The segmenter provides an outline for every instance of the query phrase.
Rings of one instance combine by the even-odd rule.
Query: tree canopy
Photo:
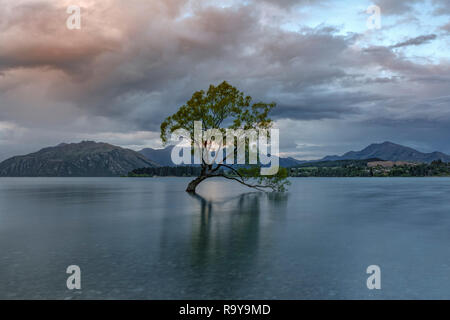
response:
[[[246,95],[225,81],[217,86],[211,85],[207,91],[201,90],[194,93],[191,98],[174,114],[165,119],[161,126],[161,138],[164,144],[169,142],[171,134],[181,129],[188,133],[190,139],[191,147],[201,146],[201,171],[199,176],[190,183],[186,191],[194,193],[197,185],[206,179],[213,177],[220,177],[236,181],[249,187],[262,190],[285,191],[288,184],[287,178],[288,174],[286,168],[279,168],[274,175],[260,175],[261,167],[259,153],[256,164],[246,165],[224,162],[228,158],[234,158],[238,142],[241,137],[237,137],[231,141],[226,141],[225,145],[215,143],[211,140],[196,136],[196,123],[201,122],[202,130],[214,129],[225,135],[230,130],[241,132],[252,130],[268,130],[272,128],[274,122],[269,117],[269,112],[277,105],[273,103],[253,102],[251,97]],[[207,155],[215,152],[225,152],[225,156],[219,162],[213,163],[207,159]],[[245,149],[246,158],[249,156],[251,145],[250,137],[244,135]],[[253,147],[260,148],[257,143]],[[228,152],[231,146],[232,151]]]

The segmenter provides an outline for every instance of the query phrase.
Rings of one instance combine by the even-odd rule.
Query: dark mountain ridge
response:
[[[158,166],[174,166],[171,160],[172,145],[162,149],[155,149],[147,148],[138,152],[105,143],[89,141],[84,141],[80,143],[62,143],[56,146],[44,148],[37,152],[26,155],[12,157],[0,163],[0,176],[23,177],[36,177],[40,176],[47,177],[80,177],[89,176],[93,177],[126,175],[134,169]],[[450,162],[450,156],[440,152],[423,153],[411,148],[389,142],[377,144],[372,144],[360,151],[350,151],[341,156],[328,156],[316,161],[304,161],[291,158],[280,158],[280,167],[292,167],[307,163],[314,163],[330,161],[378,159],[389,161],[402,161],[428,163],[438,160],[445,162]]]
[[[117,176],[124,175],[134,169],[143,167],[156,166],[157,164],[147,159],[137,152],[105,143],[99,143],[91,141],[85,141],[78,143],[62,143],[56,146],[44,148],[37,152],[26,155],[12,157],[0,163],[0,176],[23,177],[36,177],[40,176],[49,177],[80,177],[89,176],[93,177],[108,176]]]
[[[450,162],[450,156],[441,152],[423,153],[412,148],[386,141],[378,144],[372,144],[360,151],[350,151],[341,156],[334,155],[332,156],[327,156],[317,161],[353,160],[360,160],[372,158],[377,158],[389,161],[404,161],[428,163],[438,160],[445,162]]]
[[[162,166],[174,166],[174,165],[171,159],[171,153],[174,147],[174,146],[170,145],[163,149],[160,149],[146,148],[139,151],[138,152],[150,160],[150,159],[155,162]]]

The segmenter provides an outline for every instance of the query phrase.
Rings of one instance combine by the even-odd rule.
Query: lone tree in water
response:
[[[161,126],[161,139],[165,145],[168,141],[170,135],[183,131],[191,151],[187,157],[191,159],[193,154],[201,166],[201,174],[190,183],[185,191],[195,193],[196,187],[203,181],[209,178],[218,177],[236,181],[246,186],[260,190],[269,190],[283,192],[289,183],[287,179],[288,174],[286,168],[278,168],[278,157],[276,171],[270,174],[261,175],[261,171],[268,168],[261,166],[261,143],[255,143],[255,137],[247,133],[259,131],[268,132],[272,127],[273,122],[268,116],[269,112],[275,107],[275,103],[252,103],[252,98],[224,81],[217,86],[211,85],[206,92],[202,90],[195,92],[187,103],[179,108],[177,112],[165,119]],[[210,135],[206,140],[203,134],[198,135],[198,124],[204,132],[214,131],[214,141]],[[251,164],[243,165],[247,158],[252,158]],[[227,136],[225,143],[218,136]],[[238,164],[234,161],[236,154],[238,158]],[[268,159],[266,151],[262,154]],[[242,152],[245,156],[242,162]],[[233,136],[228,135],[233,131]]]

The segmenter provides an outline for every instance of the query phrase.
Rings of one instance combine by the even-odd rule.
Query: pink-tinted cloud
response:
[[[133,137],[133,132],[157,131],[160,122],[188,98],[196,90],[206,88],[209,84],[227,80],[258,99],[276,101],[279,106],[274,116],[279,119],[318,121],[345,119],[366,121],[392,117],[400,121],[416,121],[424,115],[420,112],[425,104],[444,119],[448,114],[438,111],[444,107],[443,101],[436,102],[432,97],[448,96],[449,62],[444,60],[434,63],[420,63],[405,56],[398,43],[382,46],[359,46],[358,39],[366,36],[361,34],[344,34],[338,26],[321,25],[314,27],[304,27],[296,31],[283,28],[275,23],[267,23],[267,4],[256,1],[230,7],[207,5],[202,1],[172,0],[33,1],[0,1],[0,105],[0,120],[40,133],[47,139],[61,131],[61,138],[86,136],[109,137]],[[80,5],[82,17],[80,30],[69,30],[66,26],[68,5]],[[313,1],[281,2],[283,12],[298,5],[312,5]],[[393,14],[409,4],[403,3],[391,9]],[[439,35],[424,40],[439,41]],[[419,35],[410,35],[416,44]],[[132,145],[129,138],[125,144]],[[44,136],[43,131],[52,132]]]

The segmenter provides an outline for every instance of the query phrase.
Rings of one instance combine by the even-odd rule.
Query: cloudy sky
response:
[[[280,129],[281,148],[284,154],[301,159],[312,159],[362,148],[373,142],[391,141],[411,146],[427,152],[437,150],[450,153],[450,0],[379,0],[374,2],[363,0],[259,0],[255,1],[165,0],[0,0],[0,160],[63,142],[78,142],[82,140],[102,141],[138,150],[144,147],[160,147],[158,126],[164,118],[177,110],[195,91],[226,80],[257,100],[278,103],[272,115]],[[66,24],[70,4],[81,7],[81,29],[69,30]],[[369,29],[367,8],[374,4],[381,8],[381,29]]]

